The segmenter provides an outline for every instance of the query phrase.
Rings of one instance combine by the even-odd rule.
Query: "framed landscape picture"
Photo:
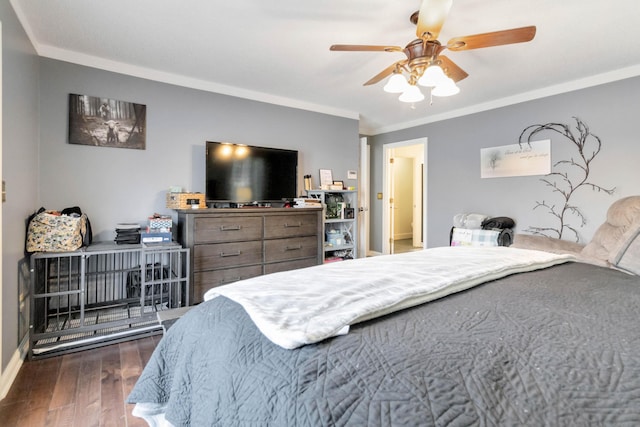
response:
[[[69,143],[74,144],[107,147],[138,149],[144,150],[146,146],[146,105],[86,95],[70,94],[69,101]]]

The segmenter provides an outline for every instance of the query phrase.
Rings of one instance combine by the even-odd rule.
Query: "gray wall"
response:
[[[0,367],[3,373],[18,345],[18,285],[19,281],[18,266],[24,256],[25,220],[37,204],[38,198],[37,180],[38,176],[38,59],[33,48],[8,2],[0,2],[0,20],[2,24],[2,115],[2,179],[6,180],[7,200],[2,207],[2,351]]]
[[[299,189],[303,190],[302,175],[312,174],[317,185],[319,168],[331,168],[335,179],[343,178],[350,185],[357,185],[346,180],[347,170],[357,170],[359,144],[358,121],[247,100],[150,81],[49,59],[42,59],[40,86],[41,131],[40,158],[40,203],[47,208],[58,209],[78,204],[89,215],[96,239],[113,240],[115,224],[124,221],[145,223],[147,217],[155,212],[172,213],[165,206],[165,194],[170,185],[178,185],[190,191],[205,192],[205,140],[226,141],[255,145],[299,150]],[[90,95],[139,103],[147,105],[147,138],[146,151],[67,144],[68,98],[70,93]]]
[[[607,188],[617,187],[613,196],[583,187],[577,191],[571,201],[586,215],[587,222],[582,228],[576,217],[569,217],[571,223],[579,229],[581,242],[588,242],[599,225],[604,221],[608,206],[617,199],[629,195],[640,194],[640,149],[637,116],[640,109],[640,78],[633,78],[484,112],[376,136],[368,138],[372,146],[371,165],[371,250],[382,250],[382,202],[374,196],[383,190],[382,167],[384,144],[424,137],[428,137],[427,194],[428,247],[447,245],[453,216],[458,213],[476,212],[494,216],[509,216],[517,221],[516,231],[525,231],[529,226],[555,225],[550,216],[539,209],[533,210],[537,200],[562,205],[561,197],[541,182],[539,176],[480,179],[480,149],[517,143],[521,132],[530,125],[554,122],[568,124],[576,134],[574,115],[588,125],[592,133],[602,138],[602,150],[591,164],[590,181]],[[577,157],[577,147],[556,133],[542,132],[535,139],[551,139],[552,163]],[[572,241],[572,236],[567,234],[562,237]]]
[[[346,179],[347,171],[358,169],[358,121],[179,87],[38,57],[7,2],[0,5],[3,36],[3,178],[7,181],[8,201],[3,206],[3,295],[2,366],[3,370],[18,347],[18,264],[23,258],[26,217],[41,206],[54,210],[79,204],[90,216],[96,240],[113,240],[115,224],[124,220],[145,223],[147,217],[155,212],[172,213],[165,206],[165,193],[170,185],[179,185],[190,191],[204,191],[204,146],[206,140],[218,140],[300,150],[298,189],[302,189],[302,175],[312,174],[317,184],[319,168],[332,168],[335,179],[343,179],[349,186],[357,183]],[[147,149],[141,150],[82,146],[67,144],[68,98],[70,93],[84,94],[141,103],[147,105]]]

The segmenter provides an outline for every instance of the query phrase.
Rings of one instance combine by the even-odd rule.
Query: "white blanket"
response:
[[[274,343],[289,350],[348,332],[349,325],[420,304],[493,280],[515,273],[531,271],[574,260],[574,256],[503,247],[440,247],[410,253],[364,258],[262,276],[211,289],[205,295],[205,301],[222,295],[242,305],[262,333]]]

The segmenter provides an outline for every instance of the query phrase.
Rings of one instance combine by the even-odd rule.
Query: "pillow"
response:
[[[622,249],[625,242],[629,242],[630,236],[635,230],[634,224],[640,224],[640,196],[631,196],[620,199],[612,204],[608,210],[606,220],[596,231],[592,239],[584,248],[580,254],[586,258],[595,259],[603,262],[610,263],[612,258],[616,258]]]
[[[498,246],[499,244],[500,231],[494,230],[487,230],[453,227],[450,245],[453,246]]]
[[[453,219],[453,226],[458,228],[477,229],[482,229],[482,223],[490,217],[486,215],[475,213],[464,213],[455,215]]]
[[[511,229],[515,227],[515,222],[512,218],[506,217],[492,217],[494,218],[489,218],[483,221],[481,225],[482,229]]]
[[[627,231],[616,253],[612,253],[609,262],[614,266],[618,268],[640,276],[640,222],[639,220],[636,225]]]

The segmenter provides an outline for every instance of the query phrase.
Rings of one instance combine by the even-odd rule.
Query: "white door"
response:
[[[426,247],[427,239],[427,178],[428,174],[426,169],[428,152],[427,147],[427,138],[419,138],[413,140],[403,141],[384,145],[383,150],[383,191],[382,246],[383,254],[389,254],[393,253],[393,196],[392,192],[393,184],[393,180],[392,167],[390,161],[395,150],[400,150],[412,146],[420,146],[416,160],[416,168],[420,165],[420,173],[413,174],[419,182],[414,182],[414,188],[422,189],[420,197],[413,198],[421,204],[418,211],[421,213],[413,218],[419,217],[420,227],[422,234],[421,242],[423,248]],[[416,222],[414,220],[414,228],[419,228],[415,226]],[[424,164],[424,171],[421,169]]]
[[[396,214],[396,199],[395,201],[396,193],[396,172],[394,166],[395,159],[394,158],[394,151],[392,148],[389,152],[390,156],[387,163],[389,177],[388,184],[389,186],[387,191],[388,197],[388,201],[389,221],[388,225],[389,235],[388,241],[389,247],[389,254],[395,254],[395,236]]]
[[[357,251],[358,257],[366,257],[369,253],[369,235],[370,231],[369,218],[370,188],[369,160],[370,156],[370,147],[367,143],[367,138],[363,136],[360,140],[360,157],[359,161],[360,165],[358,180],[358,207],[357,216],[358,232]]]
[[[412,239],[413,243],[413,247],[424,247],[422,239],[422,227],[424,219],[423,203],[423,194],[424,190],[422,186],[424,175],[423,177],[424,163],[417,161],[414,157],[413,167],[414,175],[413,198],[414,202],[413,209],[413,234]]]
[[[394,254],[394,225],[395,221],[394,208],[394,180],[393,159],[394,151],[393,147],[385,146],[384,155],[384,160],[383,173],[384,177],[383,208],[383,254]]]
[[[2,172],[2,133],[2,98],[3,100],[2,91],[2,40],[2,24],[0,21],[0,177],[3,177]],[[0,331],[3,330],[3,326],[2,322],[3,316],[2,309],[3,305],[2,296],[3,292],[2,291],[4,284],[2,280],[0,279]],[[0,253],[4,253],[2,250],[2,213],[3,209],[0,209]],[[4,203],[4,179],[2,179],[2,203]],[[0,258],[0,278],[3,277],[2,266],[2,258]],[[0,340],[0,354],[3,354],[2,347],[2,340]],[[0,365],[0,367],[0,377],[5,374]],[[1,400],[4,396],[0,396]]]

